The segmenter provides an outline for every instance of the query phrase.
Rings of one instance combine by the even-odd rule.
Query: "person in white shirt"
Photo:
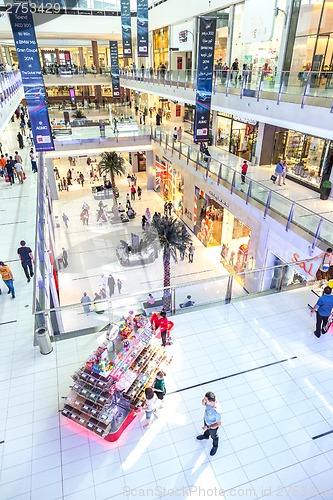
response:
[[[32,170],[35,174],[38,170],[37,165],[37,156],[33,149],[31,149],[29,154],[31,161]]]
[[[20,184],[23,184],[23,179],[24,181],[23,174],[23,167],[21,163],[17,162],[16,162],[14,166],[17,176],[18,179]]]

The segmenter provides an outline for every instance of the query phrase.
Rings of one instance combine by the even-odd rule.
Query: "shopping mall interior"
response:
[[[333,312],[322,331],[312,310],[328,285],[333,289],[333,267],[322,253],[333,246],[333,0],[193,0],[189,3],[172,0],[109,0],[9,3],[0,0],[0,291],[0,500],[77,500],[199,498],[333,499],[333,325]],[[18,253],[22,239],[28,248],[25,262]],[[204,398],[212,391],[217,396],[211,407]]]

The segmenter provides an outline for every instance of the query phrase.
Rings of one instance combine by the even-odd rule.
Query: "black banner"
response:
[[[199,39],[197,73],[196,107],[194,129],[194,142],[204,142],[208,140],[209,134],[210,113],[211,104],[213,73],[214,52],[216,29],[216,18],[208,17],[200,17],[199,30]]]
[[[118,46],[118,42],[116,41],[110,41],[110,51],[111,73],[112,83],[113,97],[116,98],[120,98],[120,73],[119,69]]]
[[[148,0],[137,0],[137,33],[138,57],[148,57]]]
[[[122,36],[123,52],[123,56],[128,58],[132,58],[132,46],[131,23],[131,19],[130,0],[121,0],[121,14]]]

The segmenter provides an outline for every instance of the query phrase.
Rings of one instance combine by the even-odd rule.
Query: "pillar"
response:
[[[79,58],[79,66],[82,68],[84,65],[85,64],[83,52],[83,48],[81,47],[78,48]]]
[[[229,8],[228,29],[227,45],[226,50],[226,61],[222,61],[222,63],[226,62],[228,67],[230,68],[231,64],[232,50],[233,32],[234,28],[235,10],[235,6],[231,5]]]
[[[8,65],[12,66],[12,60],[10,50],[8,46],[5,46],[4,48],[6,60]]]
[[[93,63],[97,71],[98,73],[99,71],[99,66],[100,68],[99,62],[98,49],[98,45],[96,40],[92,40],[92,49],[93,59]]]
[[[256,158],[255,164],[260,165],[270,165],[274,149],[276,128],[274,125],[267,124],[260,122],[259,125],[257,141],[255,154]]]
[[[155,162],[154,164],[155,155],[153,151],[146,151],[146,164],[147,184],[147,188],[148,190],[152,190],[154,189],[155,181]]]
[[[216,142],[217,126],[217,111],[215,110],[214,110],[210,112],[212,112],[212,126],[213,146],[216,146]]]
[[[59,64],[60,64],[60,58],[59,49],[57,48],[55,49],[56,63]]]
[[[41,50],[42,66],[45,66],[46,67],[45,52],[44,50]]]
[[[96,85],[94,86],[95,92],[95,98],[97,101],[97,103],[101,103],[102,101],[102,94],[101,87],[100,85]]]
[[[4,53],[3,48],[0,44],[0,63],[3,64],[4,67],[6,63]]]

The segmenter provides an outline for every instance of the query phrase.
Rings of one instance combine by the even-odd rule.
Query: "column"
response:
[[[84,65],[85,64],[83,52],[83,48],[81,47],[78,48],[79,58],[79,65],[81,69]]]
[[[60,58],[59,49],[57,48],[55,49],[56,63],[60,65]]]
[[[213,110],[215,111],[212,111],[212,134],[213,138],[212,139],[212,145],[215,146],[216,146],[216,141],[217,123],[217,111]]]
[[[146,151],[146,164],[147,184],[147,188],[148,190],[152,190],[154,189],[155,179],[155,162],[154,164],[155,159],[155,155],[153,151]]]
[[[100,68],[99,61],[98,50],[98,46],[97,41],[93,40],[92,41],[92,49],[93,59],[93,63],[97,71],[98,74],[99,70],[99,66]]]
[[[6,60],[8,65],[12,66],[12,60],[10,50],[8,46],[5,46],[4,48]]]
[[[234,29],[234,21],[235,7],[236,6],[232,5],[229,8],[228,29],[227,45],[226,52],[226,61],[222,61],[222,63],[226,62],[228,67],[232,66],[231,65],[232,49],[233,31]]]
[[[267,124],[260,122],[259,125],[257,141],[255,154],[256,158],[255,164],[260,165],[270,165],[274,148],[276,127],[273,125]]]
[[[98,104],[100,104],[102,101],[102,94],[101,87],[100,85],[96,85],[94,86],[95,92],[95,99],[96,99]]]
[[[0,44],[0,63],[3,64],[4,67],[6,63],[4,53],[3,48]]]
[[[45,52],[44,50],[41,50],[42,66],[46,67]]]

